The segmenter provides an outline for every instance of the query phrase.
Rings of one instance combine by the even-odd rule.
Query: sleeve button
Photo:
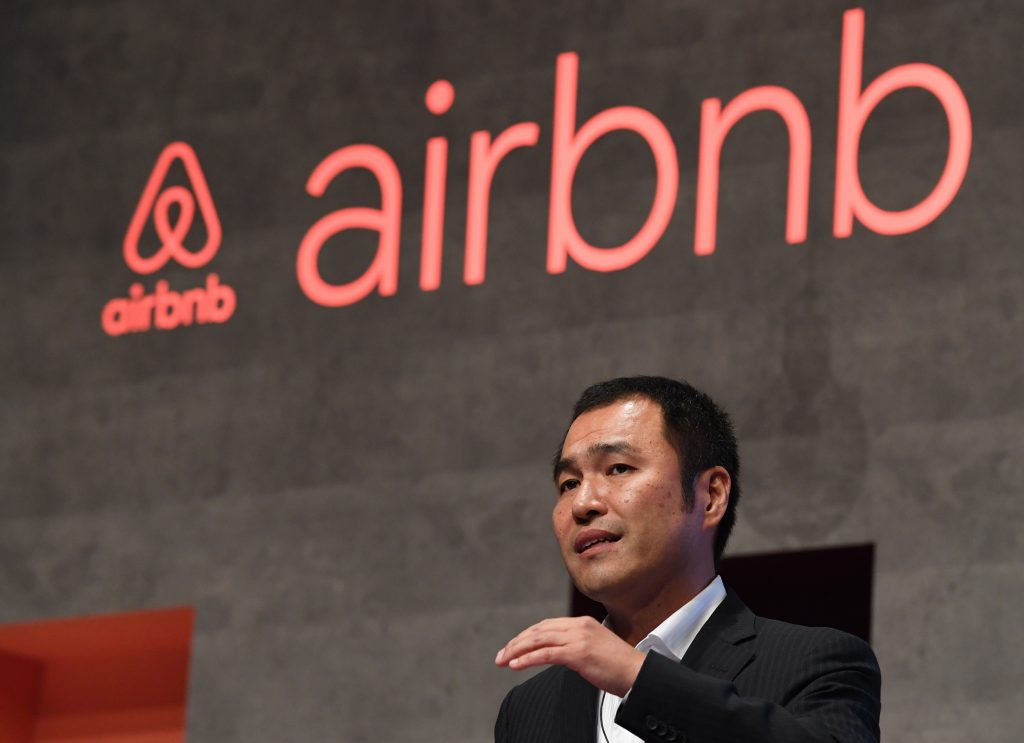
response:
[[[649,714],[646,717],[644,721],[645,725],[648,730],[653,731],[658,727],[658,720],[654,716]]]

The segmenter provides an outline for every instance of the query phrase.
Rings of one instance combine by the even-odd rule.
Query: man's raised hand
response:
[[[621,639],[609,629],[590,617],[546,619],[527,628],[509,642],[496,656],[496,665],[519,670],[539,665],[554,664],[565,666],[575,671],[593,685],[622,698],[632,686],[645,659],[645,654],[637,650]]]

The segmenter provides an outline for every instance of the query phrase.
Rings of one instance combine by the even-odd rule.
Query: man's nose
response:
[[[591,481],[584,480],[576,490],[572,502],[572,511],[574,519],[579,523],[586,523],[606,512],[605,493],[598,483]]]

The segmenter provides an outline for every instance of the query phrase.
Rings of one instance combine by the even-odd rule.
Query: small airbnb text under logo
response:
[[[145,276],[157,272],[173,260],[184,268],[197,269],[209,263],[219,250],[222,236],[220,221],[207,183],[194,150],[186,142],[172,142],[161,152],[145,186],[126,233],[123,246],[123,256],[128,267],[136,273]],[[113,336],[156,329],[167,330],[194,324],[224,323],[233,315],[237,302],[234,290],[221,282],[217,274],[210,272],[201,286],[179,291],[171,290],[168,280],[158,280],[150,294],[140,281],[132,284],[126,297],[112,299],[104,307],[101,320],[104,331]],[[184,245],[199,214],[205,223],[206,242],[195,251]],[[169,170],[175,161],[181,161],[190,186],[165,185]],[[157,250],[146,256],[139,246],[150,219],[159,243]]]

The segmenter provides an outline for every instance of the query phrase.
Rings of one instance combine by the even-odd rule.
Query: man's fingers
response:
[[[526,629],[510,641],[498,654],[495,661],[498,666],[506,666],[515,671],[542,665],[561,665],[578,672],[592,685],[622,697],[633,685],[646,656],[618,637],[608,628],[601,625],[591,618],[559,618],[545,620]]]
[[[523,632],[507,644],[497,655],[495,661],[499,665],[508,665],[511,660],[542,647],[559,646],[564,644],[567,638],[564,630],[545,628],[541,630],[540,625],[535,625]]]
[[[516,670],[520,670],[540,665],[549,665],[562,663],[563,657],[562,648],[555,646],[546,646],[525,653],[512,658],[508,662],[508,668]]]
[[[588,622],[594,622],[590,618],[572,617],[558,617],[545,619],[525,629],[509,642],[497,655],[495,659],[496,665],[503,666],[509,665],[509,661],[524,654],[545,646],[564,646],[583,629]]]

